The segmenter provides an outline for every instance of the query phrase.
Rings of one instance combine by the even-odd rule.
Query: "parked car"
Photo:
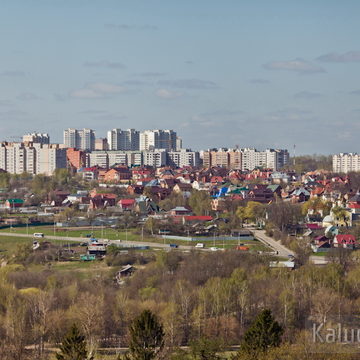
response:
[[[210,251],[217,251],[220,250],[216,247],[210,247]]]
[[[197,243],[195,246],[195,248],[204,248],[205,246],[205,244],[203,243]]]
[[[34,233],[33,236],[35,238],[44,238],[44,233]]]
[[[176,244],[170,244],[168,245],[172,248],[178,248],[178,245]]]

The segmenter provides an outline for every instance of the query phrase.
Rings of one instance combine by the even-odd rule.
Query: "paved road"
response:
[[[6,232],[0,232],[0,236],[19,237],[30,238],[35,240],[39,240],[43,239],[52,240],[71,241],[83,243],[81,242],[88,242],[90,238],[76,237],[65,237],[59,236],[45,235],[44,238],[34,238],[32,234],[25,234]],[[99,241],[107,241],[110,243],[121,245],[125,247],[128,246],[149,246],[153,248],[164,248],[168,249],[170,248],[169,244],[165,244],[152,242],[130,241],[120,240],[111,240],[98,238]],[[182,250],[189,250],[194,249],[194,246],[184,245],[179,245],[178,248]]]
[[[264,230],[258,230],[252,229],[253,232],[256,239],[257,239],[266,245],[278,252],[278,256],[284,257],[288,257],[290,255],[295,256],[294,252],[289,249],[280,243],[280,241],[277,241],[270,237],[266,235]]]

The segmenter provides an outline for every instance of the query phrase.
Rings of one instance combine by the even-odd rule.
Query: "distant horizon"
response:
[[[197,150],[215,147],[243,147],[292,149],[295,143],[297,154],[330,154],[359,151],[358,138],[360,127],[360,47],[356,37],[360,20],[360,1],[349,0],[344,3],[335,0],[273,1],[257,0],[250,2],[228,0],[225,4],[209,0],[170,2],[160,0],[131,2],[123,0],[94,1],[78,0],[71,2],[60,0],[47,1],[3,0],[0,16],[0,32],[2,47],[0,66],[0,129],[3,139],[10,139],[36,129],[49,133],[55,142],[62,143],[62,130],[69,127],[97,129],[97,137],[106,137],[106,130],[114,128],[146,128],[173,129],[184,139],[184,147]]]

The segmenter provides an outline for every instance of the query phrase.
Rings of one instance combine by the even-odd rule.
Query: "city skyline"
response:
[[[226,4],[210,1],[171,3],[159,0],[130,2],[109,0],[105,5],[99,1],[88,2],[81,0],[71,3],[63,1],[14,1],[4,0],[0,17],[0,25],[3,50],[0,65],[0,122],[1,140],[12,140],[35,130],[50,134],[54,142],[62,143],[63,128],[94,128],[97,136],[105,138],[109,129],[119,128],[156,129],[173,129],[184,141],[184,147],[196,150],[218,147],[292,148],[295,143],[297,154],[359,152],[357,139],[360,112],[358,101],[360,92],[359,83],[360,49],[353,35],[358,28],[360,3],[348,0],[345,5],[337,1],[277,1],[273,2],[259,1],[248,3],[229,0]]]

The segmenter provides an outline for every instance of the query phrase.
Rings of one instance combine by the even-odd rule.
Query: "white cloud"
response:
[[[262,66],[266,69],[271,70],[283,70],[288,71],[295,72],[299,74],[305,74],[324,73],[325,71],[322,67],[300,58],[297,58],[297,59],[289,61],[277,61],[268,63]]]
[[[345,63],[354,62],[360,62],[360,51],[350,51],[348,52],[343,54],[335,53],[335,52],[322,55],[317,58],[317,60],[325,62]]]
[[[70,96],[74,98],[88,99],[105,98],[116,94],[125,92],[127,90],[123,87],[115,84],[108,83],[104,83],[98,82],[100,83],[92,83],[88,85],[81,89],[75,90],[70,93]]]
[[[180,92],[170,90],[163,88],[161,89],[159,89],[155,92],[156,96],[157,96],[164,99],[174,99],[182,96],[183,94]]]

